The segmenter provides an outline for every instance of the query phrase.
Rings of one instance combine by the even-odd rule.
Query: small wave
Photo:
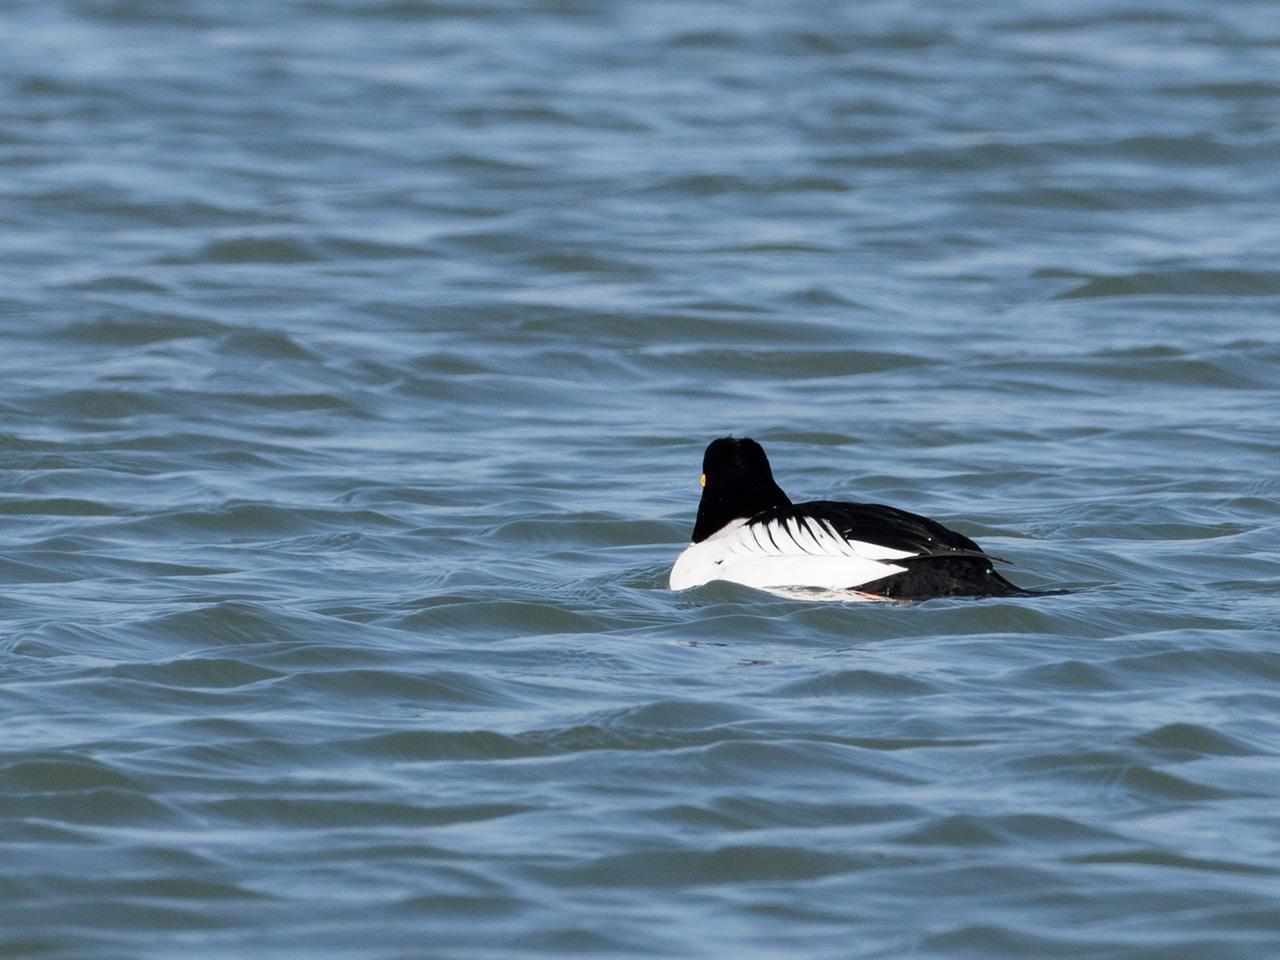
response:
[[[501,3],[467,2],[452,2],[448,0],[376,0],[359,4],[359,16],[411,21],[416,20],[432,21],[453,19],[470,20],[490,20],[509,15],[509,8]],[[305,0],[304,7],[334,15],[350,16],[352,11],[351,3],[335,3],[331,0]]]
[[[454,635],[467,633],[477,628],[485,631],[526,636],[583,633],[608,629],[608,623],[597,616],[591,616],[546,603],[519,601],[456,599],[442,597],[414,612],[400,615],[395,622],[399,628]]]
[[[510,736],[487,730],[413,730],[401,731],[339,741],[334,745],[358,758],[373,756],[404,762],[471,761],[503,760],[548,755],[550,751],[524,738]]]
[[[160,875],[141,879],[112,878],[110,893],[113,897],[136,898],[154,897],[159,901],[235,901],[276,900],[272,894],[252,889],[242,883],[214,880],[182,874],[165,873]]]
[[[251,357],[259,361],[275,360],[298,361],[315,361],[319,359],[318,355],[301,346],[294,338],[277,331],[249,330],[239,330],[223,334],[215,345],[216,352],[227,355]]]
[[[808,881],[887,864],[891,858],[874,854],[858,855],[825,853],[801,847],[760,844],[729,845],[705,851],[675,849],[651,852],[640,852],[600,857],[583,866],[561,868],[547,867],[537,871],[546,879],[559,884],[596,887],[683,887]]]
[[[959,814],[936,817],[896,838],[896,842],[911,845],[953,847],[991,847],[1008,846],[1023,847],[1029,844],[1050,849],[1060,850],[1102,844],[1110,846],[1127,841],[1122,835],[1094,827],[1065,816],[1038,814],[1008,814],[986,815]]]
[[[608,721],[608,726],[615,728],[654,729],[666,731],[696,729],[700,730],[745,720],[759,715],[746,706],[723,703],[709,703],[691,700],[667,699],[628,708],[613,715]]]
[[[355,528],[367,531],[371,529],[403,529],[407,524],[390,515],[367,509],[335,509],[305,508],[265,502],[231,502],[204,509],[184,509],[154,512],[149,516],[123,521],[120,525],[138,536],[166,537],[175,533],[196,534],[217,539],[263,540],[330,533],[335,527],[345,532]]]
[[[344,699],[367,702],[378,697],[413,704],[415,708],[426,709],[432,706],[448,705],[456,708],[514,706],[525,700],[497,681],[459,672],[437,671],[425,674],[415,674],[400,670],[343,667],[335,670],[312,669],[296,672],[279,682],[277,688],[281,694],[297,694],[309,699],[318,699],[328,702]]]
[[[38,402],[38,410],[46,415],[53,414],[88,421],[126,420],[131,418],[162,413],[172,413],[172,407],[159,392],[148,390],[77,388],[46,393]]]
[[[1054,300],[1136,297],[1268,297],[1280,295],[1280,271],[1188,269],[1164,272],[1140,272],[1110,276],[1097,276],[1054,296]]]
[[[194,227],[219,228],[243,224],[246,219],[255,219],[255,211],[223,206],[189,198],[155,197],[123,191],[106,184],[87,184],[74,191],[51,191],[29,198],[34,203],[76,218],[84,225],[136,230],[143,225],[166,228],[187,229]]]
[[[92,321],[76,323],[62,329],[59,336],[89,344],[112,346],[140,346],[177,339],[208,337],[224,333],[229,329],[226,325],[204,317],[178,314],[151,314],[132,308],[127,316],[108,316]]]
[[[920,938],[918,949],[925,951],[925,956],[983,959],[1002,957],[1063,957],[1086,950],[1091,952],[1082,955],[1107,956],[1122,956],[1116,950],[1118,945],[1110,943],[1103,937],[1085,935],[1055,936],[997,924],[967,923],[955,925],[940,924],[944,929],[935,929]],[[1035,887],[1029,877],[1028,886]]]
[[[1243,742],[1198,724],[1182,722],[1163,725],[1133,738],[1132,742],[1138,746],[1152,748],[1157,751],[1196,756],[1246,756],[1256,752]]]
[[[74,517],[100,517],[120,515],[123,511],[119,508],[95,501],[66,497],[0,497],[0,516],[32,515]]]
[[[841,670],[789,683],[773,690],[774,695],[786,697],[906,697],[926,696],[940,692],[939,688],[916,678],[867,670]]]
[[[397,827],[436,827],[489,821],[519,815],[537,808],[523,804],[445,804],[382,802],[347,798],[285,797],[235,797],[196,804],[201,813],[218,821],[239,826],[348,829],[353,825]]]
[[[1034,666],[1018,672],[1018,685],[1029,688],[1046,687],[1054,689],[1101,692],[1122,689],[1125,681],[1106,667],[1079,660],[1071,659],[1062,661]]]
[[[739,32],[722,29],[696,29],[692,30],[682,30],[666,37],[663,44],[673,48],[710,49],[732,49],[741,45],[744,39]]]
[[[485,532],[484,536],[506,543],[548,545],[586,548],[659,544],[668,545],[673,542],[670,526],[664,522],[628,519],[621,517],[607,517],[598,515],[578,518],[559,516],[553,519],[524,519],[507,521]],[[0,501],[0,513],[4,512]]]
[[[199,264],[252,265],[274,265],[278,266],[301,265],[332,261],[410,259],[437,256],[436,252],[425,247],[398,243],[390,243],[368,238],[343,236],[301,236],[285,234],[233,236],[208,243],[189,256],[165,256],[156,261],[163,265]]]
[[[221,601],[189,610],[155,616],[131,627],[133,632],[152,638],[193,648],[253,644],[284,643],[314,638],[315,620],[290,614],[269,605],[242,601]],[[226,662],[218,657],[215,662]]]
[[[1191,82],[1167,84],[1159,88],[1160,93],[1171,96],[1199,99],[1204,98],[1227,101],[1271,101],[1280,96],[1280,85],[1272,81],[1258,80]]]
[[[727,830],[751,830],[776,829],[780,826],[823,828],[837,823],[846,826],[861,826],[911,822],[924,818],[925,812],[921,807],[900,803],[873,803],[807,801],[794,797],[780,800],[746,794],[732,793],[709,800],[691,801],[660,807],[646,812],[646,818],[687,828],[713,828]]]
[[[912,845],[958,847],[1002,846],[1005,840],[998,831],[992,829],[983,819],[969,816],[948,816],[931,822],[897,838],[897,842]]]
[[[243,660],[232,658],[186,657],[174,660],[131,663],[115,666],[109,671],[111,675],[152,684],[172,686],[182,689],[236,689],[279,678],[281,673]]]
[[[843,179],[829,176],[799,176],[753,177],[731,174],[697,174],[680,176],[654,184],[647,189],[652,193],[668,193],[698,197],[716,196],[721,194],[764,195],[807,193],[827,194],[849,192],[853,187]]]
[[[1065,857],[1066,862],[1093,865],[1136,865],[1178,870],[1205,871],[1217,873],[1234,873],[1267,876],[1280,875],[1280,871],[1272,864],[1251,863],[1234,860],[1193,857],[1164,850],[1147,848],[1143,849],[1087,854]]]
[[[1280,378],[1270,350],[1222,349],[1191,352],[1150,350],[1117,356],[1106,353],[1088,354],[1077,358],[1044,360],[1033,363],[1008,362],[988,367],[992,374],[1051,377],[1060,389],[1069,386],[1086,391],[1112,391],[1118,383],[1145,386],[1165,384],[1187,388],[1193,387],[1235,389],[1273,388],[1280,383]],[[1026,389],[1025,383],[1018,383],[1016,389]]]
[[[67,284],[67,288],[84,292],[107,293],[172,294],[172,288],[152,278],[118,274],[105,274]]]
[[[841,327],[835,323],[809,318],[780,323],[769,313],[756,317],[735,309],[724,315],[702,312],[649,313],[627,310],[605,316],[585,311],[533,311],[517,321],[517,328],[524,333],[565,338],[575,343],[594,338],[621,343],[636,343],[648,348],[656,344],[681,344],[685,349],[700,345],[743,349],[743,344],[750,343],[760,350],[766,350],[770,344],[791,347],[808,343],[815,351],[830,349],[833,338],[844,336]]]
[[[709,348],[652,349],[637,358],[637,362],[650,369],[689,375],[705,374],[747,380],[789,383],[855,376],[929,365],[932,361],[920,355],[849,349],[792,349],[750,350],[731,346],[721,345]]]
[[[710,745],[702,750],[702,762],[705,769],[732,782],[769,782],[784,777],[793,778],[796,783],[824,783],[834,777],[855,782],[908,784],[921,782],[918,769],[901,757],[897,751],[875,751],[844,744],[808,741],[736,739]]]
[[[11,793],[6,797],[5,813],[8,818],[33,818],[73,825],[79,824],[136,828],[180,825],[187,821],[187,815],[170,802],[158,800],[148,794],[148,788],[133,788],[117,786],[96,786],[81,789]]]
[[[323,259],[322,255],[309,243],[298,238],[283,236],[233,238],[217,241],[207,245],[191,258],[162,258],[161,264],[178,264],[190,262],[202,262],[222,264],[267,264],[280,265],[314,263]]]
[[[103,762],[87,756],[67,753],[27,754],[23,759],[0,766],[0,789],[25,793],[50,793],[107,789],[141,792],[145,790],[143,783]]]
[[[1238,162],[1243,156],[1243,148],[1224,141],[1216,134],[1197,133],[1186,135],[1153,135],[1147,134],[1119,139],[1100,148],[1103,153],[1119,153],[1143,161],[1155,162],[1162,166],[1175,165],[1226,165]],[[1093,155],[1099,148],[1091,144],[1090,151]]]
[[[1269,650],[1246,650],[1220,646],[1196,646],[1189,635],[1185,637],[1185,649],[1170,650],[1117,657],[1106,662],[1106,669],[1123,673],[1126,683],[1178,683],[1190,675],[1199,676],[1202,683],[1212,677],[1237,683],[1270,685],[1280,682],[1280,652]]]
[[[828,166],[859,168],[881,168],[894,170],[941,171],[951,174],[960,171],[991,171],[1009,168],[1021,170],[1037,167],[1048,158],[1046,148],[1040,145],[995,141],[963,142],[950,146],[914,147],[888,151],[869,151],[843,155],[828,155],[822,162]]]
[[[1202,782],[1142,763],[1135,755],[1117,751],[1088,751],[1079,753],[1045,754],[1014,761],[1013,766],[1020,770],[1044,772],[1073,781],[1077,788],[1104,793],[1121,793],[1141,802],[1170,802],[1191,803],[1247,795],[1238,790],[1229,789]]]
[[[580,274],[621,279],[646,279],[654,276],[652,269],[636,262],[616,257],[607,257],[586,252],[570,252],[558,251],[532,254],[522,258],[521,262],[542,271],[555,274]]]

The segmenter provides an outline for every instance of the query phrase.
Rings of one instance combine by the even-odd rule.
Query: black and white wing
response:
[[[978,544],[966,537],[929,518],[886,505],[827,501],[811,501],[788,507],[769,510],[752,520],[762,520],[794,514],[825,524],[840,537],[851,542],[876,545],[881,548],[902,551],[899,556],[931,557],[936,556],[957,556],[988,557]]]
[[[907,570],[892,561],[919,556],[920,550],[899,536],[896,543],[882,543],[870,538],[876,525],[869,526],[866,540],[857,534],[862,532],[845,513],[827,509],[809,510],[812,504],[774,508],[744,521],[733,522],[709,538],[689,547],[677,560],[669,581],[672,589],[683,589],[716,580],[726,580],[758,588],[799,587],[845,591]],[[840,508],[856,506],[837,504]]]

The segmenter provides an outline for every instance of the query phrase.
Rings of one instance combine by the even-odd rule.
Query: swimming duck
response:
[[[711,441],[703,457],[702,490],[690,546],[678,556],[670,574],[670,587],[678,591],[720,579],[791,596],[799,590],[836,591],[850,599],[916,599],[963,596],[1013,596],[1030,594],[996,573],[991,558],[974,541],[926,517],[885,505],[827,501],[792,502],[775,481],[764,449],[753,439],[725,437]]]

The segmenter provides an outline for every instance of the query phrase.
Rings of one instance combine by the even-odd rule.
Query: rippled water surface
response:
[[[188,0],[13,0],[0,9],[0,576],[0,956],[31,958],[498,958],[521,956],[1270,960],[1280,954],[1280,478],[1280,18],[1271,2],[924,2],[284,0],[260,4]],[[729,431],[761,439],[793,496],[887,502],[939,518],[1012,561],[1009,578],[1066,596],[903,605],[789,601],[722,584],[674,595],[665,575],[691,531],[703,445]]]

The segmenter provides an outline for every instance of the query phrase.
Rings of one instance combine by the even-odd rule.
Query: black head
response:
[[[754,439],[725,437],[712,441],[705,451],[703,462],[702,492],[692,538],[693,542],[701,542],[735,519],[746,518],[775,506],[789,505],[790,501],[774,480],[768,460],[762,447]]]

